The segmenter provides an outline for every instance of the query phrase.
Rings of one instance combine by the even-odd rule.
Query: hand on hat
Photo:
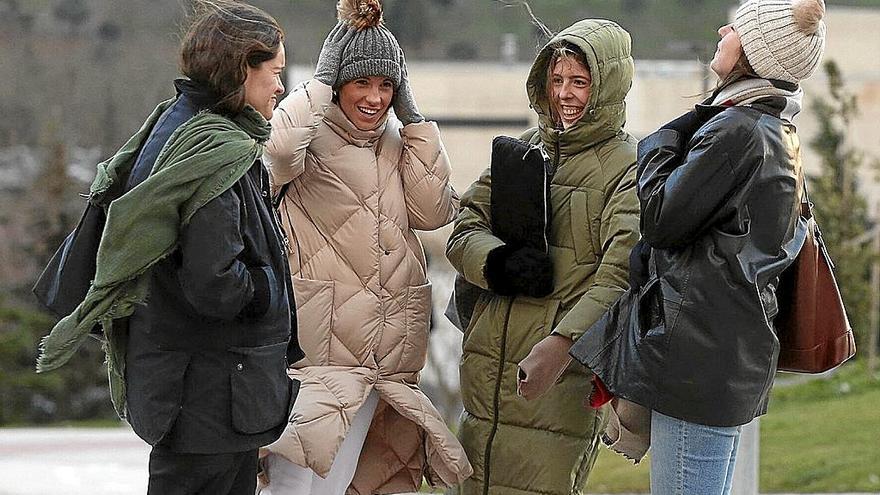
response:
[[[349,28],[346,23],[339,21],[328,35],[323,44],[316,67],[314,78],[319,81],[333,87],[337,79],[340,67],[340,62],[343,50],[354,34],[354,30]]]
[[[392,102],[395,115],[405,125],[421,122],[425,120],[419,111],[408,80],[408,74],[404,56],[401,50],[400,60],[401,74],[401,81],[397,89]]]

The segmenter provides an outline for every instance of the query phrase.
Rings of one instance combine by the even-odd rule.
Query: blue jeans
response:
[[[653,411],[651,422],[651,459],[650,474],[651,494],[656,495],[726,495],[730,493],[735,461],[740,435],[741,427],[718,427],[701,425],[673,418]]]

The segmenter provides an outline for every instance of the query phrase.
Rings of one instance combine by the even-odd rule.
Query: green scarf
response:
[[[118,415],[125,419],[125,354],[127,338],[121,328],[114,328],[113,320],[132,315],[136,305],[145,303],[148,291],[148,269],[171,253],[177,245],[179,233],[197,210],[235,184],[261,155],[271,130],[269,122],[251,106],[232,119],[209,112],[201,112],[176,129],[159,154],[149,178],[110,203],[97,257],[95,278],[84,300],[72,313],[59,321],[41,343],[41,353],[37,361],[37,372],[51,371],[65,364],[89,335],[90,330],[97,324],[102,325],[112,401]],[[102,205],[122,184],[120,179],[127,177],[136,160],[139,150],[159,117],[175,100],[168,100],[159,105],[136,134],[110,159],[98,165],[97,174],[90,191],[90,202]]]

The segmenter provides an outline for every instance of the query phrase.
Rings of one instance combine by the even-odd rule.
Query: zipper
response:
[[[268,173],[261,161],[259,172],[258,170],[260,196],[262,196],[264,204],[271,213],[272,219],[273,231],[282,244],[281,249],[282,259],[286,264],[286,258],[291,253],[289,237],[281,226],[281,221],[268,187],[267,181],[264,181],[264,175],[268,179]]]
[[[545,172],[543,175],[543,185],[542,196],[543,204],[544,226],[542,230],[542,234],[544,243],[544,249],[545,253],[549,254],[549,242],[547,233],[548,219],[548,176],[547,171],[545,166]]]
[[[548,198],[549,193],[548,182],[553,174],[555,169],[552,165],[550,157],[542,143],[530,144],[528,149],[523,157],[524,162],[527,154],[533,151],[538,151],[541,156],[543,164],[543,183],[542,196],[544,227],[542,230],[543,248],[548,255],[550,251],[549,246],[548,229],[550,221]],[[558,140],[556,144],[558,150]]]
[[[275,227],[276,234],[282,242],[282,253],[285,258],[291,253],[290,244],[289,238],[284,230],[281,226],[281,221],[277,209],[276,209],[270,205],[270,210],[272,211],[273,223],[274,229]]]
[[[493,400],[493,423],[487,441],[484,457],[484,479],[483,494],[488,495],[489,487],[492,443],[497,432],[499,420],[500,398],[501,386],[503,379],[504,366],[506,355],[506,342],[510,318],[514,299],[511,297],[508,305],[503,328],[498,370]]]

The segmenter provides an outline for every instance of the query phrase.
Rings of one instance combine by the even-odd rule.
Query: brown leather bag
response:
[[[855,354],[855,340],[833,272],[834,265],[829,256],[821,233],[813,215],[812,205],[804,187],[800,221],[806,224],[806,240],[793,265],[783,273],[779,293],[780,310],[774,321],[780,345],[778,370],[802,373],[820,373],[831,369],[843,363]]]

